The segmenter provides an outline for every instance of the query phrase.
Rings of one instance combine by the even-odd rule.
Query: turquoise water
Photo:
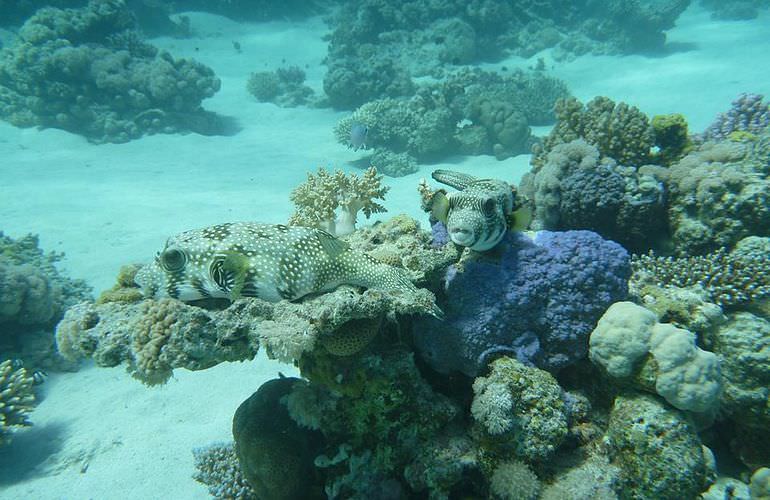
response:
[[[770,16],[767,2],[389,2],[98,1],[0,2],[0,498],[699,498],[763,498],[770,495],[768,435],[770,244],[770,123],[768,71]]]

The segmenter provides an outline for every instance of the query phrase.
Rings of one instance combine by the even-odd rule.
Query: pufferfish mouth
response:
[[[463,227],[449,227],[448,230],[450,238],[453,242],[459,245],[466,246],[472,246],[476,242],[476,238],[473,231]]]

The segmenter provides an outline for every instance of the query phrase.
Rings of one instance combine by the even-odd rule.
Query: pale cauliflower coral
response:
[[[374,167],[369,167],[360,178],[357,174],[346,175],[340,170],[330,172],[321,167],[316,174],[308,173],[307,181],[293,190],[290,198],[297,208],[288,224],[319,228],[337,236],[347,235],[354,231],[358,212],[362,211],[368,219],[373,213],[385,212],[385,208],[375,200],[383,200],[390,187],[380,185],[383,178]]]

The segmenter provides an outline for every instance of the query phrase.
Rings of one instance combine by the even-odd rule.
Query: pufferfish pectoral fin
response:
[[[351,247],[345,242],[325,231],[317,230],[317,236],[318,240],[325,253],[331,258],[335,258],[347,251]]]
[[[447,195],[440,191],[436,192],[431,201],[431,215],[437,220],[445,224],[447,223],[448,214],[450,206],[449,199]]]

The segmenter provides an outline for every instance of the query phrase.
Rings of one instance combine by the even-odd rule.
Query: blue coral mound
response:
[[[446,314],[444,321],[432,319],[421,320],[415,331],[415,343],[418,350],[431,367],[441,373],[458,371],[470,376],[477,376],[489,361],[499,354],[515,356],[522,362],[551,371],[557,371],[585,357],[587,352],[588,338],[598,319],[611,304],[626,298],[631,271],[628,253],[618,244],[590,231],[571,231],[559,232],[541,231],[532,239],[521,233],[509,234],[501,244],[496,257],[482,257],[465,263],[462,272],[455,267],[450,268],[446,277],[446,304],[442,306]]]

